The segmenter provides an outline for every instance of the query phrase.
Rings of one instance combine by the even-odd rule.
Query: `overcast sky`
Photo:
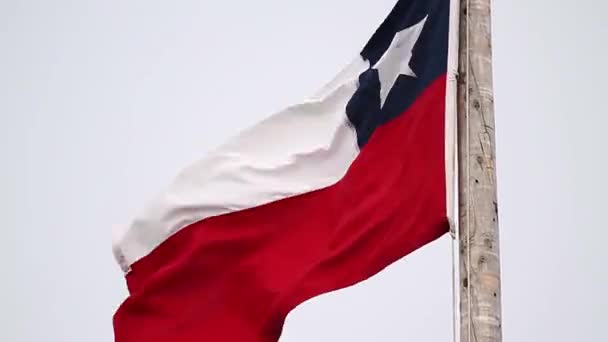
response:
[[[220,1],[194,0],[170,1],[146,0],[0,0],[0,222],[3,228],[0,243],[0,341],[14,342],[103,342],[113,340],[111,316],[127,294],[122,274],[111,256],[111,226],[127,223],[149,198],[167,184],[180,169],[247,126],[314,92],[353,58],[391,8],[396,0]],[[605,220],[608,166],[606,119],[608,40],[607,5],[602,1],[497,0],[494,7],[494,36],[500,226],[502,239],[504,336],[506,341],[608,341],[608,252]],[[310,300],[289,315],[282,342],[362,341],[452,341],[451,244],[446,236],[360,285]]]

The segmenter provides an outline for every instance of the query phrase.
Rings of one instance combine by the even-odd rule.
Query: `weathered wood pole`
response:
[[[491,10],[491,0],[460,0],[460,26],[458,80],[458,127],[459,215],[460,329],[460,342],[502,342],[501,297],[501,287],[495,153],[495,128],[492,69]]]

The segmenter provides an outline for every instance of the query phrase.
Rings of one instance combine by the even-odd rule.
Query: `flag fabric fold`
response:
[[[188,167],[115,238],[113,249],[119,263],[125,272],[130,295],[114,315],[115,341],[120,342],[156,342],[233,341],[276,342],[279,338],[286,315],[299,304],[315,296],[356,284],[374,275],[392,263],[445,234],[449,230],[451,164],[450,120],[446,120],[447,75],[450,4],[448,0],[401,0],[367,43],[359,56],[313,97],[280,111],[241,133],[204,158]]]

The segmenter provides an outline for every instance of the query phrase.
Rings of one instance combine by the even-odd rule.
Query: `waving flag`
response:
[[[450,115],[446,113],[448,54],[450,4],[448,0],[401,0],[365,46],[359,56],[314,96],[271,116],[235,137],[203,159],[186,168],[162,194],[151,202],[115,240],[114,253],[125,272],[130,295],[113,316],[116,342],[143,342],[246,341],[275,342],[279,338],[286,315],[300,303],[320,294],[349,286],[367,279],[397,260],[448,232],[452,152]]]

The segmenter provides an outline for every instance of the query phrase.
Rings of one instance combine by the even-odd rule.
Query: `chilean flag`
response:
[[[276,342],[279,338],[286,315],[299,304],[315,296],[356,284],[376,274],[387,266],[448,232],[451,214],[454,154],[453,84],[448,60],[452,50],[449,0],[400,0],[356,58],[316,94],[275,114],[231,139],[209,155],[189,166],[115,238],[113,250],[125,273],[130,295],[114,315],[115,342],[183,342],[216,341],[239,342]]]

